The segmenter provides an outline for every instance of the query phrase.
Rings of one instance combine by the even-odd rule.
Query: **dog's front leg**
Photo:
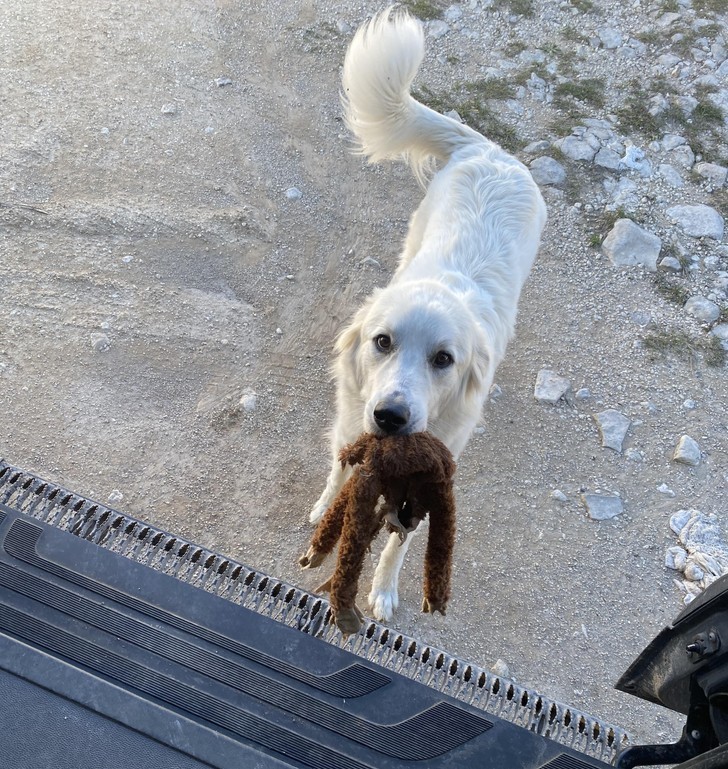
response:
[[[309,521],[314,524],[320,520],[333,501],[348,478],[349,478],[353,469],[349,466],[343,467],[337,456],[334,459],[331,471],[328,478],[325,488],[318,500],[314,505],[309,516]]]
[[[421,526],[414,531],[402,542],[396,532],[391,534],[377,564],[370,593],[368,599],[374,618],[380,621],[387,622],[391,620],[394,612],[398,606],[398,581],[401,568],[413,537],[423,527]]]

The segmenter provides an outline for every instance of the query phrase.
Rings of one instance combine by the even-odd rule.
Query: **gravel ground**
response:
[[[7,460],[290,582],[313,588],[320,575],[299,572],[297,561],[311,535],[306,516],[326,477],[333,390],[328,374],[333,336],[364,296],[391,276],[409,216],[422,194],[403,166],[369,167],[349,152],[338,101],[340,64],[351,32],[378,7],[377,3],[321,0],[209,0],[120,4],[98,0],[39,0],[32,4],[0,4],[3,127],[0,142],[0,402],[5,416],[0,452]],[[702,208],[679,218],[676,205],[707,206],[722,221],[726,206],[728,71],[724,5],[718,0],[619,3],[613,0],[470,2],[448,7],[417,3],[417,13],[443,12],[428,23],[428,57],[416,87],[424,99],[490,131],[541,172],[550,217],[539,258],[523,295],[518,330],[479,428],[460,462],[456,480],[459,520],[454,596],[447,618],[420,615],[422,541],[413,548],[401,580],[401,603],[393,627],[487,668],[501,658],[518,682],[626,729],[638,742],[673,739],[681,719],[611,689],[621,672],[682,606],[683,595],[665,564],[665,551],[678,543],[669,518],[683,508],[722,515],[728,483],[726,371],[719,334],[727,319],[728,252],[711,214],[702,235],[688,234]],[[603,240],[621,218],[660,240],[649,266],[626,266]],[[620,451],[603,446],[595,415],[612,408],[630,420]],[[552,405],[534,398],[534,383],[543,368],[568,379],[572,390]],[[619,495],[623,511],[612,519],[592,520],[581,496],[586,493]],[[698,466],[673,461],[675,445],[687,433],[699,444]],[[687,300],[696,295],[716,306],[718,317],[690,315]]]

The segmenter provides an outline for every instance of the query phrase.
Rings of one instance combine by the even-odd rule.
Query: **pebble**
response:
[[[560,184],[566,179],[566,171],[562,164],[550,157],[546,156],[536,158],[532,161],[529,167],[535,182],[541,186],[556,185]]]
[[[688,235],[695,237],[706,237],[719,241],[723,239],[724,225],[723,217],[713,208],[703,204],[696,205],[678,205],[667,209],[667,216],[672,220]]]
[[[511,680],[511,674],[508,666],[505,661],[499,658],[491,668],[491,672],[500,678]]]
[[[91,345],[94,350],[98,352],[105,352],[109,350],[111,345],[109,338],[106,334],[97,333],[91,336]]]
[[[586,161],[591,161],[595,158],[597,150],[590,143],[575,136],[568,136],[554,142],[554,146],[562,152],[567,157],[573,160]]]
[[[597,35],[603,47],[608,50],[616,49],[623,44],[623,38],[620,32],[613,28],[603,28],[597,31]]]
[[[232,85],[232,79],[228,77],[215,78],[214,82],[217,87],[222,87]]]
[[[727,167],[708,162],[700,162],[695,165],[694,170],[697,174],[709,181],[717,187],[721,187],[725,184],[728,177],[728,169]]]
[[[543,369],[538,372],[534,389],[534,396],[537,401],[549,404],[554,405],[568,394],[571,390],[571,384],[569,380],[557,374],[553,371],[549,369]]]
[[[586,508],[588,516],[594,520],[607,520],[615,517],[623,512],[623,504],[619,495],[610,494],[610,495],[591,493],[583,493],[582,500]]]
[[[657,487],[657,491],[662,494],[669,497],[674,498],[676,495],[675,491],[670,488],[666,483],[662,483]]]
[[[688,435],[682,435],[675,448],[672,459],[677,462],[691,466],[699,466],[701,459],[701,454],[700,449],[696,441]]]
[[[556,489],[551,492],[550,497],[555,500],[559,502],[564,503],[568,501],[568,497],[565,493],[558,489]]]
[[[110,493],[107,498],[108,503],[112,505],[118,504],[122,501],[124,497],[121,491],[117,489],[113,489]]]
[[[593,416],[598,425],[601,434],[602,446],[621,453],[624,439],[631,424],[630,420],[620,412],[614,409],[608,409]]]
[[[652,272],[656,271],[657,260],[662,246],[660,238],[642,228],[630,219],[618,219],[611,230],[602,243],[602,249],[614,265],[621,266],[641,266]]]
[[[665,271],[676,272],[682,271],[682,266],[680,262],[676,257],[670,256],[666,256],[661,260],[659,264],[659,268]]]
[[[161,109],[161,113],[165,115],[173,115],[177,114],[177,106],[173,103],[168,103],[163,105]]]
[[[710,333],[719,339],[723,348],[728,350],[728,323],[722,323],[713,327]]]
[[[298,188],[294,187],[290,187],[285,190],[285,195],[287,199],[292,200],[299,200],[302,196],[302,192]]]
[[[441,20],[433,20],[428,22],[426,26],[428,36],[434,39],[438,39],[441,38],[449,32],[450,28],[448,24]]]
[[[700,295],[689,297],[684,307],[685,311],[694,318],[704,323],[709,324],[714,322],[720,317],[721,311],[720,307],[714,302]]]
[[[241,397],[239,403],[244,410],[249,413],[255,411],[257,407],[257,394],[250,388],[246,388]]]

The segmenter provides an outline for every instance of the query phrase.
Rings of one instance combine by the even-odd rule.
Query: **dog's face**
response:
[[[473,419],[473,412],[479,413],[485,391],[490,385],[490,368],[486,341],[472,314],[459,297],[442,285],[433,281],[423,281],[411,284],[394,284],[375,293],[355,316],[351,324],[338,338],[336,371],[340,382],[348,392],[347,403],[356,395],[357,407],[362,409],[362,430],[376,434],[406,434],[429,430],[443,439],[462,426],[463,417]]]

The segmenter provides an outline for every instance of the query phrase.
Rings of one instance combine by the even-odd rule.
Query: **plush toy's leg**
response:
[[[311,541],[308,551],[299,560],[299,564],[304,568],[314,568],[320,565],[335,546],[340,537],[344,520],[348,497],[353,491],[357,476],[352,476],[344,485],[324,516],[318,524]]]
[[[350,495],[346,509],[336,568],[330,582],[330,599],[336,623],[344,634],[357,632],[361,624],[362,615],[355,603],[359,579],[363,566],[365,554],[380,525],[379,517],[375,514],[374,510],[379,494],[373,494],[370,489],[359,486],[357,493]]]
[[[456,533],[455,516],[455,506],[452,491],[448,489],[431,495],[433,502],[430,511],[430,529],[425,558],[424,596],[422,607],[422,612],[431,613],[437,611],[444,615],[450,595],[450,585],[452,566],[452,555]]]

